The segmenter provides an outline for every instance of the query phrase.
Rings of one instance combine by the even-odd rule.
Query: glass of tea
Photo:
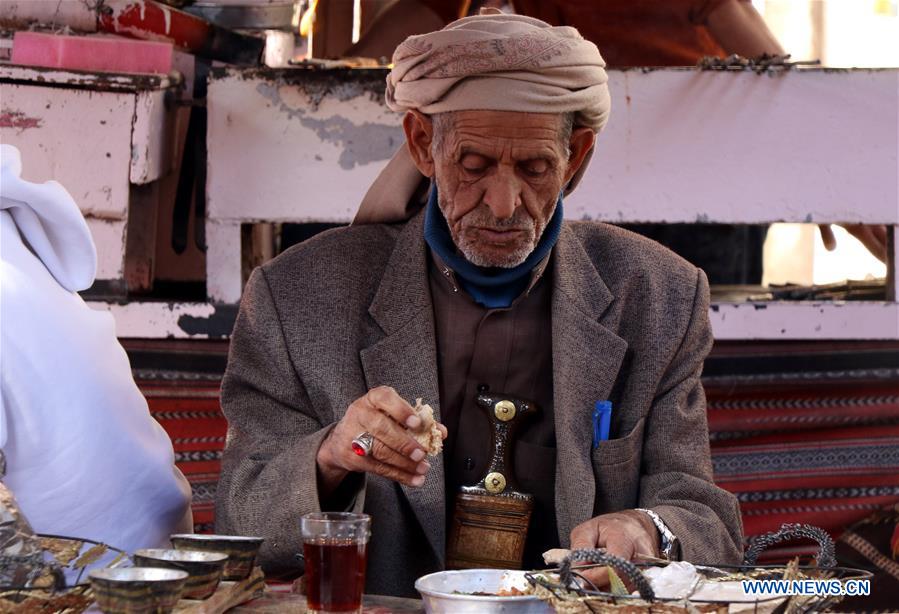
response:
[[[305,564],[307,607],[308,614],[362,613],[362,597],[365,581],[367,544],[370,536],[370,515],[340,512],[317,512],[303,515],[300,520]]]

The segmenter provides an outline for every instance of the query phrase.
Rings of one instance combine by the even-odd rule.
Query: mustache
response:
[[[462,217],[462,227],[475,227],[484,228],[502,231],[513,230],[533,230],[535,227],[535,220],[525,211],[523,207],[516,209],[512,216],[506,219],[497,219],[486,205],[480,205]]]

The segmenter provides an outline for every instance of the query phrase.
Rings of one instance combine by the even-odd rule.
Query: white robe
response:
[[[147,404],[132,378],[128,357],[116,338],[114,321],[110,313],[91,310],[76,292],[92,285],[96,268],[96,252],[87,225],[71,196],[56,182],[37,184],[22,180],[19,151],[10,145],[0,145],[0,192],[2,227],[0,238],[0,384],[0,445],[7,461],[4,482],[13,492],[36,532],[95,539],[131,552],[137,548],[166,546],[170,533],[190,529],[190,487],[175,465],[173,449],[167,434],[149,414]]]

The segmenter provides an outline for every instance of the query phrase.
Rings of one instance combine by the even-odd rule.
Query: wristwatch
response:
[[[660,549],[662,557],[670,561],[675,559],[678,552],[679,543],[677,538],[670,530],[659,515],[655,512],[649,509],[637,508],[636,510],[644,513],[648,515],[659,532],[660,538]]]

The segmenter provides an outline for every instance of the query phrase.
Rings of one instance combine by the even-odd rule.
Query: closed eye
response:
[[[551,168],[550,163],[544,159],[534,159],[530,160],[527,160],[519,164],[519,167],[525,175],[536,178],[545,175]]]
[[[490,162],[486,157],[477,154],[467,153],[462,156],[460,161],[462,168],[467,172],[473,174],[480,174],[486,171]]]

